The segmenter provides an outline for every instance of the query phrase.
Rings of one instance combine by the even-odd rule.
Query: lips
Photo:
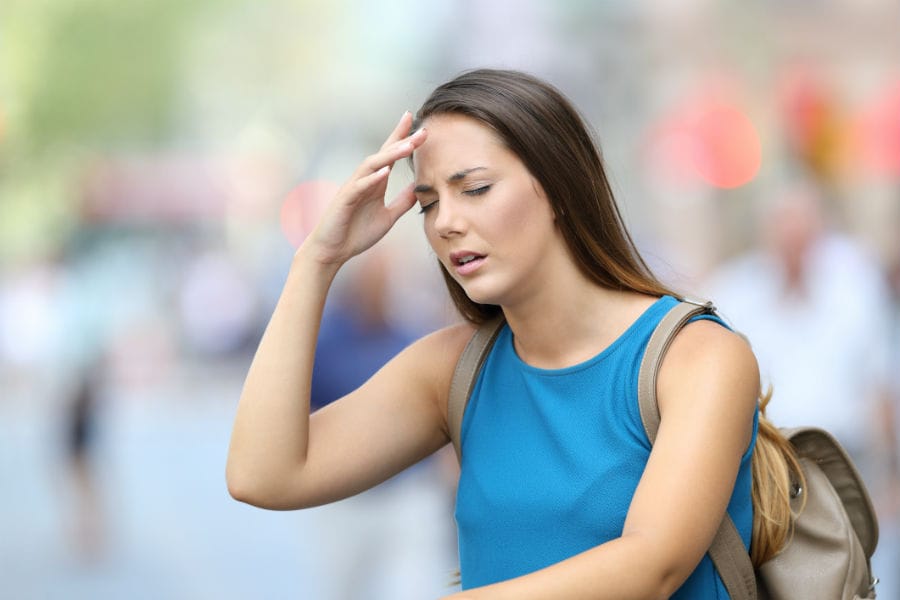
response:
[[[470,251],[458,251],[450,254],[450,262],[455,267],[455,271],[460,275],[467,275],[472,273],[478,269],[485,261],[486,256]]]

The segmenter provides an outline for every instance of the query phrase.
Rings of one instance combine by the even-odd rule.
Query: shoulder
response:
[[[660,367],[657,385],[657,397],[661,420],[660,431],[666,428],[680,433],[680,439],[691,438],[708,449],[714,447],[724,455],[738,457],[744,453],[752,439],[754,416],[758,404],[760,381],[757,362],[748,342],[742,336],[711,320],[697,320],[686,325],[675,338]]]
[[[416,355],[419,359],[441,364],[448,363],[454,367],[466,345],[476,331],[476,326],[466,322],[462,322],[445,327],[424,336],[411,344],[405,352]]]
[[[430,389],[430,395],[437,404],[441,412],[445,417],[450,385],[456,365],[460,358],[465,347],[476,331],[476,326],[464,322],[445,327],[423,337],[412,343],[397,358],[405,372],[416,378]]]
[[[675,337],[664,361],[673,363],[685,368],[697,368],[705,365],[728,366],[735,368],[744,368],[755,367],[756,360],[748,340],[742,335],[731,330],[713,319],[697,319],[685,325]]]
[[[740,402],[749,407],[755,407],[759,389],[759,371],[756,358],[747,339],[712,320],[704,319],[690,322],[677,334],[660,367],[658,386],[661,404],[674,398],[687,397],[699,400],[705,398],[715,401],[723,395],[727,395],[735,402]]]

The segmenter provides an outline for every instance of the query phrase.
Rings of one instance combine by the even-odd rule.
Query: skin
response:
[[[516,156],[507,150],[489,129],[466,117],[442,115],[425,121],[424,130],[404,138],[413,118],[407,112],[379,151],[366,159],[333,199],[316,230],[296,252],[283,292],[251,365],[237,410],[226,473],[230,493],[238,500],[273,509],[301,508],[333,501],[368,489],[447,444],[447,397],[453,369],[473,330],[467,323],[445,328],[414,343],[354,392],[309,416],[309,393],[315,342],[327,291],[340,265],[377,242],[417,200],[424,209],[423,223],[431,248],[474,300],[500,304],[514,333],[517,352],[526,363],[543,368],[562,368],[593,357],[620,335],[656,298],[600,288],[582,275],[563,244],[545,193]],[[672,594],[697,565],[711,541],[727,505],[742,456],[750,440],[759,380],[756,362],[745,341],[718,325],[704,321],[689,324],[676,338],[661,367],[657,388],[662,421],[656,443],[628,513],[621,537],[539,571],[501,583],[448,596],[455,599],[606,598],[665,598]],[[415,181],[388,206],[383,202],[389,167],[415,152]],[[463,251],[484,257],[472,272],[458,272],[453,253]]]

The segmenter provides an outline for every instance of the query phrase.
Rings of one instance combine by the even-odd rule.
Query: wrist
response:
[[[299,271],[304,273],[307,277],[312,276],[326,284],[330,284],[340,269],[346,261],[334,259],[323,252],[307,238],[297,249],[294,254],[291,265],[291,272]]]

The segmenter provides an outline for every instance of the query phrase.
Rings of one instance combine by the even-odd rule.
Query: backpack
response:
[[[877,519],[865,485],[850,458],[833,436],[818,427],[779,430],[789,441],[801,467],[805,488],[795,484],[790,504],[794,515],[792,536],[783,549],[773,558],[754,569],[750,556],[730,516],[726,513],[708,552],[732,600],[780,600],[784,599],[839,600],[874,599],[877,579],[872,576],[870,562],[878,537]],[[716,312],[712,304],[683,300],[674,306],[654,330],[641,363],[638,381],[638,395],[641,418],[649,441],[654,443],[660,420],[656,398],[656,378],[663,356],[679,330],[694,317]],[[448,421],[450,434],[457,456],[461,460],[460,433],[464,411],[482,365],[504,323],[502,315],[479,326],[460,357],[451,382],[448,404]]]

